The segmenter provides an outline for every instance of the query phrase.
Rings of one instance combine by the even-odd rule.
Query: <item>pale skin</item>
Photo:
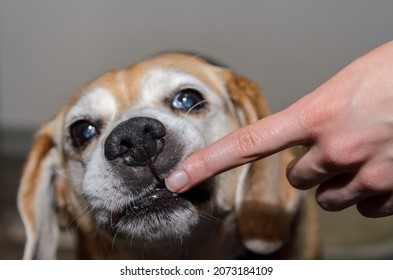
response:
[[[339,211],[355,204],[361,215],[369,217],[381,217],[393,214],[393,40],[373,50],[351,63],[318,88],[284,110],[235,131],[206,147],[196,152],[178,166],[176,170],[165,179],[168,189],[174,192],[184,192],[196,185],[215,175],[238,166],[263,158],[287,148],[298,145],[304,146],[304,152],[292,161],[287,168],[287,176],[290,183],[295,187],[303,190],[317,187],[316,200],[323,209],[331,211]]]

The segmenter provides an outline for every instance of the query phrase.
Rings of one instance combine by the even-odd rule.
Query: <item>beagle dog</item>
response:
[[[23,172],[18,197],[18,206],[25,228],[27,238],[24,254],[25,259],[56,259],[60,230],[70,230],[75,234],[76,257],[83,259],[219,259],[270,258],[309,259],[320,257],[316,212],[313,207],[313,200],[290,186],[285,175],[286,164],[292,159],[292,153],[287,150],[264,159],[223,173],[186,193],[177,195],[166,190],[163,177],[190,154],[236,129],[266,116],[268,108],[258,87],[252,82],[227,69],[209,63],[199,57],[174,53],[155,56],[126,69],[109,72],[84,86],[37,134]]]

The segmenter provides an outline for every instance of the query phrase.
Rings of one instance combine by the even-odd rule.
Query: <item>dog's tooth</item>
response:
[[[176,193],[171,194],[175,197],[177,197],[179,195]]]

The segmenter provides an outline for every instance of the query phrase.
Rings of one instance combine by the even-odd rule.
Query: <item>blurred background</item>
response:
[[[24,0],[0,0],[0,230],[0,259],[19,259],[22,255],[24,234],[19,217],[15,210],[15,200],[22,165],[30,146],[33,132],[54,115],[73,93],[87,81],[108,70],[127,66],[153,54],[174,50],[192,51],[214,58],[258,83],[263,89],[273,112],[279,111],[317,87],[357,57],[385,42],[393,39],[393,0],[333,0],[329,1],[307,0],[200,0],[196,1],[186,0],[70,0],[66,1]],[[361,216],[352,208],[338,213],[319,212],[321,220],[321,231],[327,259],[393,259],[393,217],[377,219],[368,219]],[[63,257],[70,257],[65,245]],[[70,241],[65,237],[64,245]]]

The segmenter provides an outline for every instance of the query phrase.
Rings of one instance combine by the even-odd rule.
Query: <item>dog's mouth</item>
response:
[[[186,204],[190,203],[194,205],[198,205],[209,200],[210,198],[210,191],[203,187],[197,187],[187,192],[180,194],[173,193],[164,187],[158,187],[153,191],[148,193],[148,194],[124,207],[123,211],[119,212],[120,216],[141,217],[147,214],[167,212],[182,208]]]
[[[141,238],[144,240],[155,240],[164,236],[177,236],[187,234],[191,226],[196,223],[198,215],[198,209],[206,202],[210,200],[210,190],[205,186],[198,186],[187,192],[180,194],[176,194],[169,191],[162,182],[160,186],[149,192],[141,197],[130,202],[117,211],[109,214],[111,218],[107,220],[106,227],[113,235],[133,236],[133,238]]]
[[[120,213],[124,216],[131,216],[136,217],[148,214],[172,211],[186,207],[188,203],[196,206],[210,199],[210,193],[206,186],[203,185],[197,186],[187,192],[180,194],[170,192],[166,187],[164,178],[157,173],[150,163],[150,169],[156,180],[157,184],[156,188],[130,204],[126,206],[124,210]]]

